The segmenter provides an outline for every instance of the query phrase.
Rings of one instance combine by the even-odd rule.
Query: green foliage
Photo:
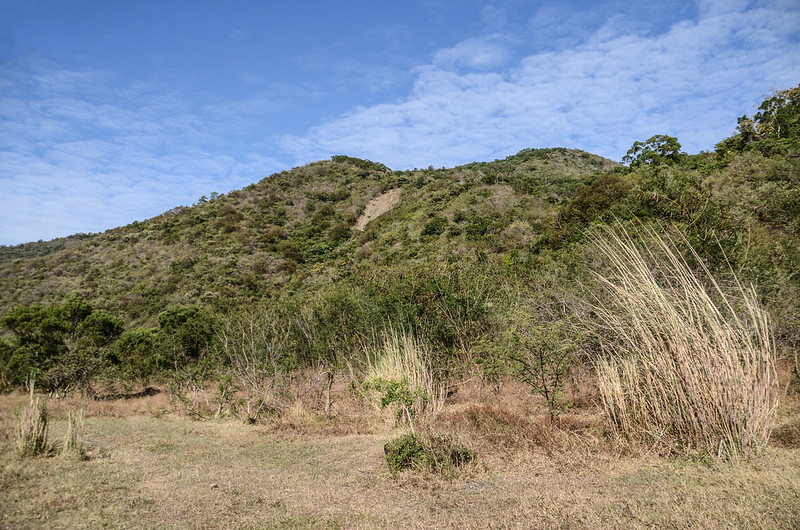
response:
[[[88,393],[93,380],[107,367],[111,357],[112,345],[124,329],[120,318],[100,309],[95,309],[80,296],[71,295],[63,304],[18,306],[10,310],[0,319],[0,323],[15,336],[16,342],[9,357],[7,368],[10,382],[19,386],[32,372],[48,392],[61,394],[76,386],[84,393]]]
[[[388,466],[394,473],[409,469],[420,471],[426,471],[440,474],[448,478],[452,477],[455,471],[475,461],[476,457],[475,453],[452,436],[444,435],[427,435],[410,433],[395,438],[385,445],[385,458]]]
[[[685,153],[681,152],[681,146],[676,138],[665,135],[655,135],[644,142],[636,141],[634,143],[622,160],[623,163],[627,164],[631,167],[639,167],[645,165],[658,165],[669,164],[678,162]]]
[[[447,227],[448,221],[446,217],[437,216],[432,219],[426,223],[422,230],[421,235],[423,237],[434,237],[439,235],[443,233]]]
[[[545,399],[551,419],[555,421],[564,410],[566,405],[562,402],[563,389],[576,349],[575,339],[567,332],[568,324],[562,320],[545,323],[535,323],[527,317],[523,317],[517,327],[508,333],[509,351],[507,358],[511,366],[511,373],[530,386],[532,391],[539,394]]]
[[[159,353],[160,333],[158,328],[136,328],[122,332],[116,344],[114,355],[114,363],[118,368],[122,378],[128,380],[140,379],[147,380],[157,374],[161,368],[169,367],[167,363]]]
[[[361,339],[371,333],[370,325],[372,320],[368,314],[369,308],[358,291],[342,285],[333,285],[310,296],[297,310],[293,332],[299,358],[307,365],[321,365],[337,367],[342,355],[346,356],[358,349]]]
[[[408,379],[395,380],[378,377],[368,379],[361,384],[361,392],[367,394],[375,390],[379,395],[379,401],[381,408],[394,405],[395,407],[397,419],[401,420],[407,413],[411,414],[413,409],[414,403],[418,401],[424,403],[430,400],[424,388],[418,387],[411,389]]]
[[[800,148],[800,85],[789,89],[774,91],[771,96],[762,102],[757,113],[751,117],[743,116],[738,119],[737,130],[738,134],[717,144],[716,149],[719,154],[723,156],[733,152],[741,152],[745,150],[756,150],[766,155],[780,154]]]
[[[630,181],[616,174],[610,173],[598,177],[589,182],[578,187],[570,202],[561,210],[562,234],[565,227],[569,226],[572,231],[578,226],[582,226],[596,219],[605,217],[609,214],[620,214],[625,213],[618,206],[620,202],[625,200],[632,186]]]
[[[754,115],[753,120],[758,138],[774,138],[778,140],[785,140],[787,144],[791,144],[795,146],[800,138],[800,85],[791,89],[776,91],[759,106],[759,112]]]
[[[174,366],[180,366],[190,362],[200,360],[209,348],[214,334],[214,317],[206,310],[198,305],[190,304],[186,305],[182,304],[173,306],[159,313],[158,318],[162,339],[161,346],[166,353],[167,362]]]
[[[11,360],[14,352],[14,348],[10,341],[6,340],[5,337],[0,336],[0,392],[6,391],[16,384],[14,380],[17,369],[11,366]]]
[[[85,233],[79,233],[68,236],[47,241],[30,242],[12,246],[0,245],[0,264],[18,259],[29,259],[54,254],[70,248],[78,246],[82,243],[97,236],[99,234]]]

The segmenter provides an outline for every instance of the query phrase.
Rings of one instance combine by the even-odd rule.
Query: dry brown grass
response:
[[[48,416],[47,403],[34,395],[31,390],[28,405],[21,408],[15,431],[15,442],[18,453],[24,457],[33,457],[42,455],[49,452],[51,445],[48,439]]]
[[[51,402],[51,434],[55,439],[66,433],[68,411],[83,407],[88,461],[56,458],[20,459],[13,450],[14,411],[29,399],[23,394],[0,395],[0,528],[579,528],[796,528],[800,522],[800,448],[773,447],[763,456],[744,463],[722,464],[621,454],[602,436],[602,414],[596,406],[577,407],[565,414],[561,427],[549,421],[544,403],[523,385],[509,381],[495,394],[475,381],[461,386],[428,429],[457,432],[478,453],[478,463],[449,481],[431,474],[390,473],[383,462],[383,445],[399,432],[368,407],[354,408],[359,402],[339,381],[331,419],[303,404],[264,425],[247,425],[237,420],[196,421],[180,414],[147,412],[167,402],[163,395],[142,397],[140,406],[123,399],[108,402],[100,409],[74,397]],[[781,411],[784,420],[798,417],[799,404]]]
[[[624,438],[651,444],[669,452],[700,453],[728,459],[757,454],[766,447],[775,419],[778,392],[775,351],[768,314],[760,308],[754,289],[735,282],[732,296],[720,286],[696,254],[692,257],[700,265],[699,275],[695,273],[669,238],[643,228],[640,243],[622,228],[615,230],[608,228],[594,241],[613,272],[596,276],[608,295],[595,309],[602,322],[605,357],[598,360],[598,381],[604,405],[614,429]],[[681,245],[692,251],[685,239]]]
[[[404,382],[407,389],[414,397],[410,408],[418,414],[436,415],[441,409],[444,402],[445,387],[435,376],[430,364],[430,353],[425,343],[409,332],[390,328],[384,331],[380,341],[375,341],[380,345],[376,351],[366,351],[367,366],[365,376],[365,381],[376,380]]]

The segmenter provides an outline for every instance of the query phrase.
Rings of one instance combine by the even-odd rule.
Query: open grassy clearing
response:
[[[456,431],[478,452],[479,462],[451,479],[408,472],[393,476],[383,462],[383,444],[399,432],[380,419],[354,416],[349,430],[300,413],[277,424],[250,426],[237,421],[195,421],[167,411],[169,405],[163,394],[138,399],[84,403],[51,400],[51,440],[60,440],[66,430],[68,409],[84,405],[90,459],[85,461],[57,457],[20,459],[12,448],[15,413],[28,397],[13,393],[0,398],[2,437],[0,441],[0,525],[4,528],[226,528],[690,528],[800,528],[800,450],[796,444],[771,445],[765,456],[735,464],[709,463],[621,453],[604,438],[591,406],[565,416],[563,429],[548,427],[541,403],[533,416],[522,411],[533,401],[509,385],[500,395],[463,392],[449,403],[433,427],[441,431]],[[783,411],[783,440],[797,422],[788,409]]]

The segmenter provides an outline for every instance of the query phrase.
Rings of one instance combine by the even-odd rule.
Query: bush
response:
[[[447,227],[448,221],[446,217],[436,216],[431,220],[426,223],[422,230],[421,235],[423,237],[433,237],[438,236],[444,232]]]
[[[388,467],[394,472],[399,472],[409,468],[419,471],[427,471],[451,477],[455,470],[475,461],[476,457],[475,453],[452,436],[444,435],[426,435],[410,433],[395,438],[385,445],[385,457]]]

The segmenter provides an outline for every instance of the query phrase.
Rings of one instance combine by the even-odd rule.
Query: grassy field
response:
[[[134,399],[101,402],[51,401],[51,440],[59,441],[66,429],[68,409],[85,408],[88,460],[75,460],[54,456],[22,459],[14,450],[13,436],[17,413],[28,397],[18,393],[0,396],[0,528],[796,528],[800,527],[800,450],[796,440],[797,418],[782,414],[784,426],[764,457],[732,464],[666,458],[641,452],[623,451],[604,438],[595,410],[590,405],[565,416],[561,429],[548,426],[543,408],[534,415],[524,413],[534,398],[507,390],[502,394],[464,395],[453,398],[432,427],[441,432],[455,432],[478,453],[478,462],[449,479],[415,472],[391,473],[383,461],[383,444],[402,431],[366,409],[359,415],[327,421],[302,410],[274,424],[253,426],[234,420],[196,421],[172,412],[164,394]]]

